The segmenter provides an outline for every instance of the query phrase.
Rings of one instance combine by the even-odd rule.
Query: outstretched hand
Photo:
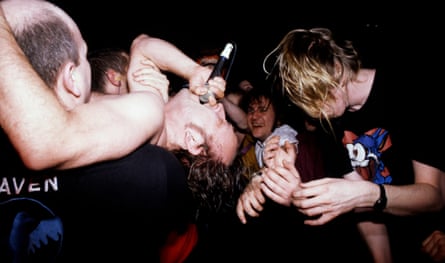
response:
[[[321,225],[327,223],[341,214],[351,211],[358,207],[357,203],[368,184],[372,184],[371,182],[363,180],[351,180],[336,178],[323,178],[299,184],[301,186],[293,195],[293,204],[301,212],[311,218],[304,221],[309,225]]]
[[[247,215],[253,217],[258,217],[260,212],[263,210],[263,206],[266,200],[261,190],[260,185],[262,181],[262,176],[254,176],[251,180],[242,193],[238,200],[236,210],[238,217],[243,224],[247,224]]]

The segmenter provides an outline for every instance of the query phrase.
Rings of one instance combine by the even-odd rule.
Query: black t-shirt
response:
[[[429,165],[442,169],[445,158],[434,151],[438,146],[442,146],[444,140],[438,136],[441,112],[434,101],[439,94],[425,82],[423,86],[409,79],[402,80],[409,71],[400,75],[393,72],[385,71],[385,67],[377,69],[375,78],[369,98],[361,109],[355,112],[346,112],[341,119],[343,129],[347,132],[347,139],[344,135],[344,145],[349,144],[349,152],[353,166],[357,168],[362,167],[368,170],[367,172],[373,181],[377,183],[408,184],[414,182],[411,160],[417,160]],[[425,100],[425,94],[433,98]],[[358,169],[363,172],[362,168]]]
[[[413,182],[413,175],[411,162],[409,153],[404,149],[408,147],[406,141],[405,128],[408,123],[406,122],[408,117],[403,116],[403,111],[404,103],[397,94],[400,90],[400,86],[393,86],[385,83],[385,73],[377,69],[371,92],[366,102],[360,110],[353,112],[346,111],[341,120],[344,131],[343,143],[348,150],[352,165],[362,176],[376,183],[407,184]]]
[[[181,231],[192,220],[193,212],[191,195],[187,186],[185,173],[183,167],[173,154],[159,147],[148,144],[142,146],[129,155],[117,160],[99,163],[71,170],[34,172],[26,169],[8,141],[0,140],[5,146],[9,145],[9,151],[1,151],[0,158],[4,170],[1,174],[0,201],[0,253],[3,262],[11,262],[16,259],[40,262],[79,262],[80,260],[103,261],[113,260],[129,262],[139,261],[154,262],[158,260],[158,252],[169,231],[174,230]]]
[[[433,115],[437,115],[436,106],[429,104],[432,100],[425,100],[425,93],[429,96],[438,96],[430,93],[431,89],[427,84],[419,85],[418,76],[410,75],[408,70],[401,74],[388,65],[377,69],[374,81],[370,95],[364,106],[356,112],[346,112],[340,119],[344,132],[343,143],[348,150],[352,165],[362,176],[376,183],[399,185],[413,184],[414,178],[412,160],[417,160],[436,167],[440,169],[444,162],[443,156],[438,156],[434,148],[443,145],[443,139],[437,136],[438,122],[428,121]],[[399,217],[387,214],[385,221],[388,227],[393,255],[396,262],[425,260],[425,255],[420,251],[421,243],[434,228],[432,223],[435,217],[434,213]]]

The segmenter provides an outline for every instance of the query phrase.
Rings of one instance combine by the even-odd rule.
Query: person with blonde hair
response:
[[[429,63],[426,56],[418,57],[405,54],[400,56],[393,47],[401,43],[388,39],[384,50],[380,50],[387,60],[373,68],[363,67],[359,54],[351,41],[337,38],[336,34],[327,28],[295,29],[288,32],[265,60],[265,67],[272,59],[270,75],[292,102],[312,117],[327,122],[326,129],[330,129],[338,135],[337,140],[348,151],[351,163],[351,169],[345,172],[343,178],[325,178],[288,186],[286,194],[282,195],[283,200],[272,194],[277,173],[266,173],[262,190],[278,202],[288,202],[291,195],[293,205],[309,217],[304,223],[311,225],[322,225],[345,213],[352,211],[367,211],[363,224],[387,225],[394,262],[400,262],[421,260],[421,242],[429,231],[424,216],[442,209],[440,178],[444,175],[443,158],[436,155],[434,148],[443,146],[443,139],[437,133],[436,121],[429,122],[426,126],[418,116],[424,116],[433,121],[441,111],[434,97],[436,85],[430,79],[418,77],[421,70],[415,67]],[[386,235],[385,228],[375,229],[364,233],[373,244],[377,240],[378,254],[384,254],[385,247],[379,244],[378,236]],[[401,76],[393,72],[406,60],[411,64]],[[424,143],[424,137],[437,135],[432,143]],[[415,47],[420,50],[425,47],[420,45]]]

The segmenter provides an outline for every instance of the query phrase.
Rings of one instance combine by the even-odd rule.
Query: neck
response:
[[[179,135],[182,133],[174,132],[179,130],[178,126],[176,126],[181,124],[180,120],[175,121],[175,117],[170,114],[166,113],[167,117],[165,118],[163,128],[161,132],[158,137],[158,141],[156,144],[170,151],[175,150],[177,150],[181,148],[180,140],[184,138]],[[183,129],[184,131],[184,127],[180,127]]]
[[[168,149],[168,142],[167,138],[168,138],[167,132],[165,126],[164,128],[160,134],[159,135],[152,138],[151,143],[153,143],[160,147]]]
[[[356,111],[360,109],[366,102],[369,96],[372,86],[375,74],[375,69],[363,69],[358,72],[357,78],[349,83],[348,83],[347,87],[348,95],[349,111]]]

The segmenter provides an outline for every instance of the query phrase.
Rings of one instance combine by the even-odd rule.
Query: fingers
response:
[[[247,221],[247,215],[251,217],[258,217],[260,212],[263,210],[263,205],[265,202],[265,197],[261,191],[260,184],[262,180],[261,178],[254,178],[249,184],[244,191],[238,200],[236,210],[238,217],[244,225]]]
[[[236,210],[238,217],[243,224],[247,223],[247,219],[246,216],[247,215],[251,217],[258,217],[263,208],[262,201],[251,196],[246,196],[242,195],[238,200],[237,206]]]
[[[152,83],[156,84],[157,83],[165,85],[163,86],[167,86],[169,85],[169,81],[167,77],[162,73],[153,68],[146,67],[148,68],[143,68],[136,70],[133,74],[133,79],[137,82],[142,83],[140,84],[148,83]]]
[[[422,251],[429,255],[435,262],[442,262],[445,258],[445,234],[438,230],[436,230],[422,242]]]
[[[152,60],[145,58],[147,59],[143,59],[139,62],[144,66],[144,68],[148,67],[154,69],[159,72],[160,72],[160,70]]]
[[[204,101],[201,103],[210,103],[212,107],[215,102],[224,97],[224,93],[226,88],[226,82],[223,77],[218,76],[208,80],[209,75],[211,74],[211,71],[208,67],[198,66],[192,70],[193,72],[188,80],[189,80],[189,88],[195,95],[200,96],[205,96],[200,100]],[[209,90],[212,93],[207,94]]]
[[[284,150],[289,156],[290,157],[288,161],[293,161],[294,163],[297,157],[298,150],[297,145],[286,140],[283,146]]]
[[[264,184],[262,187],[262,190],[266,196],[267,196],[273,201],[281,205],[286,206],[290,206],[291,202],[290,202],[288,197],[287,196],[280,193],[274,189],[269,188],[268,186]]]
[[[429,254],[433,254],[432,253],[434,246],[436,237],[435,236],[435,232],[432,233],[432,234],[425,239],[422,243],[422,249],[425,253]]]
[[[281,147],[280,142],[280,136],[276,135],[271,137],[266,140],[264,148],[263,156],[263,160],[266,166],[273,168],[279,166],[283,166],[284,161],[295,163],[297,156],[297,146],[294,144],[287,141]]]
[[[220,77],[216,77],[213,79],[209,80],[207,84],[205,85],[207,89],[206,93],[202,95],[200,95],[200,101],[202,104],[209,103],[211,107],[212,106],[216,105],[219,99],[223,98],[224,96],[225,87],[226,83],[225,80]]]
[[[208,81],[208,85],[209,89],[213,94],[215,99],[219,100],[220,99],[224,97],[224,94],[226,86],[226,81],[221,77],[216,77]]]
[[[326,214],[321,214],[321,216],[316,215],[311,217],[309,218],[311,219],[306,219],[304,222],[306,225],[317,226],[325,224],[330,221],[338,215],[333,215],[328,213]]]
[[[145,89],[146,87],[151,88],[158,92],[162,98],[164,102],[167,102],[168,100],[169,81],[166,75],[160,72],[157,67],[153,67],[148,65],[138,69],[132,73],[132,79],[129,80],[129,83],[132,83],[131,87],[133,90],[140,89]],[[147,64],[153,63],[149,60],[147,60]]]
[[[244,211],[243,205],[240,199],[239,199],[237,203],[236,211],[237,215],[241,222],[241,223],[246,224],[247,222],[247,221]]]
[[[282,205],[289,206],[292,204],[292,195],[299,187],[300,180],[298,175],[294,174],[296,170],[294,166],[290,165],[293,169],[291,170],[284,167],[277,167],[274,169],[268,168],[263,170],[263,181],[262,190],[264,194],[274,201]]]

